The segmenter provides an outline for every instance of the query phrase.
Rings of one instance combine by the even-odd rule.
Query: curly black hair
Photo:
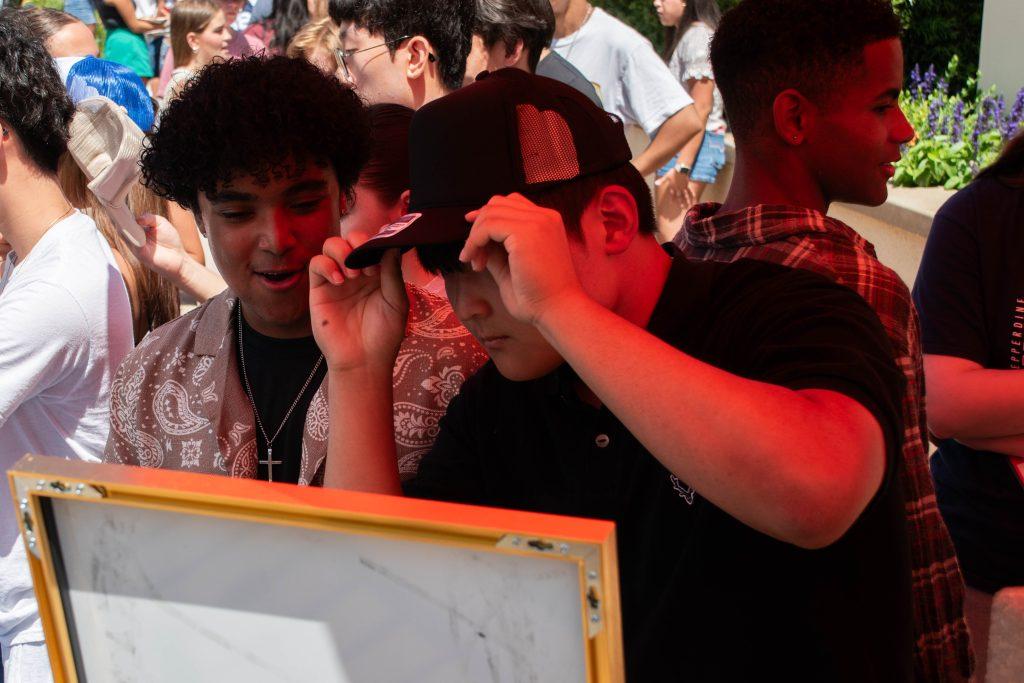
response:
[[[404,36],[424,36],[435,50],[441,77],[446,89],[455,90],[462,85],[472,41],[472,32],[475,22],[476,0],[329,0],[328,9],[331,19],[338,25],[350,22],[372,34],[382,35],[393,56],[397,48],[398,39]]]
[[[6,8],[0,11],[0,117],[16,134],[27,156],[39,168],[50,173],[56,173],[59,159],[66,150],[69,138],[69,126],[75,111],[52,60],[42,43],[34,35],[21,9]]]
[[[783,90],[794,88],[813,101],[826,102],[829,96],[843,87],[845,73],[861,64],[865,47],[871,43],[900,36],[900,25],[889,0],[745,0],[724,15],[711,43],[711,59],[714,73],[733,132],[739,138],[768,129],[774,98]]]
[[[368,156],[370,134],[368,114],[360,99],[352,91],[305,60],[277,56],[269,58],[254,56],[211,64],[194,77],[166,109],[142,156],[143,183],[155,193],[197,212],[199,192],[209,196],[236,177],[253,176],[261,182],[269,182],[306,163],[331,166],[342,191],[349,194]]]

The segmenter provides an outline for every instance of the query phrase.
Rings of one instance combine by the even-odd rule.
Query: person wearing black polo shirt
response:
[[[910,680],[911,668],[910,580],[900,488],[893,485],[902,436],[899,402],[902,382],[878,319],[857,295],[814,274],[748,260],[730,264],[690,262],[662,249],[655,241],[650,194],[630,162],[621,124],[566,85],[507,68],[420,109],[411,123],[411,212],[358,247],[334,237],[310,263],[310,307],[314,333],[328,365],[331,434],[324,485],[401,494],[394,458],[389,377],[406,315],[397,252],[414,245],[425,268],[442,272],[455,312],[492,356],[450,405],[435,445],[404,492],[414,496],[615,520],[617,528],[626,668],[629,681],[710,680]]]

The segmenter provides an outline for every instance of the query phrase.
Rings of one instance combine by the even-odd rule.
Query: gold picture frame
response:
[[[239,523],[267,525],[253,528],[281,533],[280,528],[295,529],[288,534],[317,533],[329,541],[406,542],[410,553],[437,547],[452,555],[465,551],[500,562],[521,562],[515,558],[540,558],[572,579],[578,591],[579,621],[581,669],[589,683],[622,683],[624,675],[615,533],[611,522],[335,490],[304,487],[174,471],[85,462],[27,454],[9,470],[8,476],[26,549],[55,681],[74,683],[85,678],[75,618],[59,538],[58,519],[90,519],[92,515],[107,514],[141,518],[154,514],[171,522],[200,519],[211,528]],[[167,512],[186,516],[169,518]]]

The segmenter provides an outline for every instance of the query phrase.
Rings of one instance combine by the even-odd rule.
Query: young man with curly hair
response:
[[[330,17],[339,27],[343,50],[340,55],[342,73],[368,104],[391,103],[415,109],[462,86],[471,44],[471,34],[474,23],[476,0],[329,0]]]
[[[61,192],[57,176],[58,160],[66,151],[73,108],[51,59],[17,10],[0,10],[0,232],[10,248],[0,279],[0,467],[5,470],[27,452],[68,458],[98,461],[108,434],[110,389],[116,367],[133,346],[132,319],[127,292],[110,249],[91,218],[73,209]],[[0,493],[0,647],[7,681],[49,681],[51,676],[30,575],[7,486]]]
[[[505,68],[418,110],[410,132],[411,214],[358,247],[333,237],[310,265],[312,325],[329,367],[331,434],[325,485],[400,494],[390,427],[390,375],[407,308],[398,274],[398,248],[415,247],[425,268],[442,272],[453,309],[493,359],[467,382],[442,419],[440,436],[404,492],[420,497],[615,520],[626,670],[629,681],[748,681],[774,677],[795,681],[907,681],[911,679],[910,585],[901,491],[894,485],[903,435],[898,403],[902,383],[879,320],[856,294],[817,275],[757,262],[699,264],[668,253],[656,242],[650,193],[630,159],[622,125],[568,85]]]
[[[339,218],[352,206],[353,188],[369,154],[369,118],[354,92],[306,61],[281,58],[233,60],[207,67],[165,112],[142,161],[145,182],[152,190],[191,209],[209,240],[211,252],[228,288],[185,316],[153,331],[119,369],[111,403],[111,433],[105,456],[108,461],[312,485],[320,484],[327,441],[325,366],[310,329],[307,265],[328,238],[339,234]],[[398,455],[400,469],[409,477],[436,433],[436,421],[468,371],[465,351],[456,347],[467,337],[442,296],[418,296],[416,318],[410,321],[403,366],[395,375],[395,428],[407,436]],[[177,282],[188,281],[198,267],[178,254],[182,271],[166,274]]]
[[[938,509],[930,473],[924,410],[924,382],[918,319],[906,283],[877,259],[874,248],[850,227],[826,215],[831,201],[878,205],[884,202],[901,146],[912,138],[913,131],[897,104],[904,73],[899,23],[888,0],[764,0],[743,2],[725,16],[711,45],[711,59],[736,142],[737,160],[732,186],[723,204],[700,204],[689,211],[676,241],[687,257],[704,260],[758,259],[815,272],[855,291],[870,305],[887,330],[894,358],[906,378],[901,406],[906,433],[897,483],[903,491],[914,584],[915,664],[918,681],[963,681],[971,677],[972,655],[964,611],[964,586],[953,544]]]

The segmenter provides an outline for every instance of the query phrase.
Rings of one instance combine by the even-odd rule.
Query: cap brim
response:
[[[431,244],[441,244],[464,241],[470,232],[471,224],[465,220],[465,214],[479,207],[470,207],[441,207],[425,209],[405,215],[396,221],[381,228],[378,233],[350,253],[344,262],[347,268],[360,269],[377,264],[388,249],[399,248],[404,251],[415,246]]]

